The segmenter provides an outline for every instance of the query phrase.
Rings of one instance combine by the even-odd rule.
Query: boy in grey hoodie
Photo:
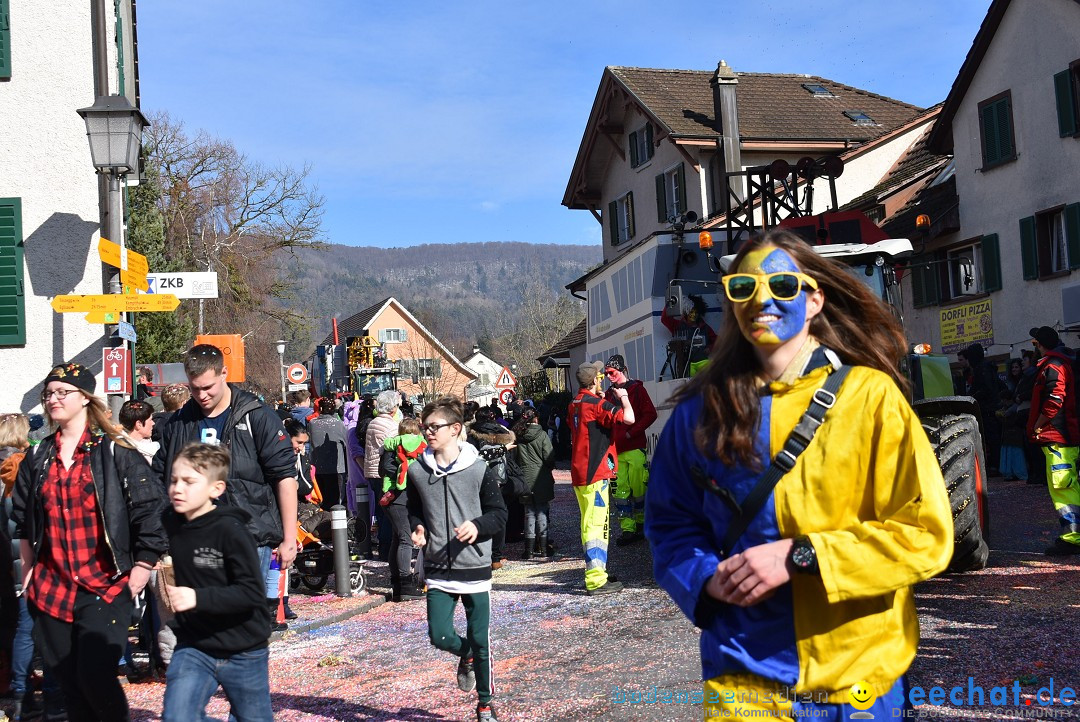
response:
[[[467,692],[476,689],[478,694],[477,721],[498,720],[491,702],[493,693],[492,664],[489,648],[491,569],[491,538],[506,525],[506,510],[496,477],[488,472],[488,465],[472,446],[459,440],[463,419],[463,408],[460,399],[442,397],[424,407],[421,416],[423,434],[428,447],[408,472],[408,508],[413,544],[425,548],[424,569],[428,587],[427,602],[429,636],[433,645],[460,657],[457,674],[459,688]],[[460,636],[454,628],[454,611],[459,598],[465,610],[467,623],[466,637]]]

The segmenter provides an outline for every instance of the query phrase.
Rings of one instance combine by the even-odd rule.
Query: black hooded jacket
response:
[[[231,460],[224,501],[245,510],[251,517],[247,524],[258,546],[277,546],[284,540],[277,495],[277,482],[296,477],[295,455],[281,421],[274,411],[252,394],[230,384],[231,393],[230,414],[220,439],[230,452]],[[183,447],[200,440],[200,423],[205,417],[195,400],[191,399],[173,415],[162,429],[161,445],[153,462],[153,470],[161,480],[164,488],[169,482],[173,460]]]

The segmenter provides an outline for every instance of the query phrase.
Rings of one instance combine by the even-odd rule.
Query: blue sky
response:
[[[604,65],[712,69],[722,57],[737,71],[814,74],[925,107],[945,98],[988,6],[989,0],[911,0],[901,4],[839,0],[656,3],[602,0],[532,2],[426,2],[378,3],[355,0],[313,0],[303,3],[274,0],[171,0],[139,3],[138,28],[142,108],[147,111],[166,110],[192,130],[203,129],[234,144],[252,159],[273,164],[312,165],[312,178],[325,198],[324,237],[334,243],[391,247],[427,242],[508,241],[600,244],[601,228],[588,211],[570,211],[560,204]]]

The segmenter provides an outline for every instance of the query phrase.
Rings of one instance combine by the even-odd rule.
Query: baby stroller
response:
[[[320,508],[322,497],[317,482],[311,479],[314,489],[307,499],[299,503],[297,538],[301,548],[290,571],[290,589],[298,589],[302,584],[310,590],[324,590],[329,576],[334,573],[334,551],[332,546],[331,513]],[[352,594],[359,594],[366,586],[366,564],[352,548],[355,540],[354,523],[350,518],[348,538],[350,549],[349,575]]]

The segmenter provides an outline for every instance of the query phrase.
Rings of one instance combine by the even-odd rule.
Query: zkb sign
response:
[[[179,298],[192,299],[207,299],[218,298],[217,274],[213,272],[192,272],[188,273],[165,273],[147,274],[148,294],[170,293],[175,295]]]

